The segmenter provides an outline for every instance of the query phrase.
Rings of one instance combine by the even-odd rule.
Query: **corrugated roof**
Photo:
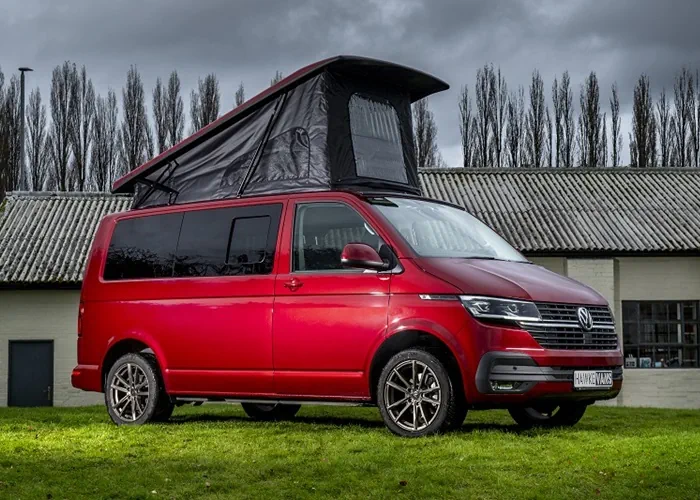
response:
[[[49,284],[80,284],[86,257],[99,221],[106,214],[130,209],[132,200],[130,196],[99,193],[46,193],[10,192],[0,206],[0,283],[16,285]]]
[[[526,253],[633,253],[700,252],[700,171],[691,169],[665,169],[639,170],[617,168],[613,169],[533,170],[486,170],[445,169],[421,171],[419,175],[422,190],[425,196],[450,202],[461,206],[497,231],[515,247]]]
[[[463,206],[471,213],[493,228],[521,251],[532,254],[643,253],[700,252],[700,170],[631,170],[627,169],[585,170],[484,170],[440,169],[419,172],[423,195]],[[72,286],[81,282],[86,256],[99,220],[108,213],[129,210],[132,201],[130,196],[101,193],[39,193],[11,192],[0,206],[0,285],[67,284]]]

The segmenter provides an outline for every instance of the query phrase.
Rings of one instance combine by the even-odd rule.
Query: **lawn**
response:
[[[172,423],[131,428],[112,426],[103,408],[63,409],[0,409],[0,498],[227,498],[380,498],[395,497],[418,498],[700,498],[700,411],[607,408],[591,408],[578,426],[565,430],[519,432],[505,411],[471,412],[460,432],[416,440],[396,438],[385,429],[375,408],[304,407],[293,422],[257,423],[248,419],[238,405],[212,405],[176,409]]]

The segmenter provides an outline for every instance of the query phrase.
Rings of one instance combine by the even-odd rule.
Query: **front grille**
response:
[[[619,346],[613,317],[608,307],[604,306],[582,306],[566,304],[542,303],[536,303],[542,320],[538,322],[521,322],[520,325],[529,332],[532,336],[545,349],[589,350],[614,350]],[[593,322],[593,328],[586,332],[578,322],[578,307],[586,307],[591,314]]]

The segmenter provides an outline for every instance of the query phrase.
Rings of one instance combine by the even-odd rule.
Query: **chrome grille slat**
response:
[[[613,350],[618,348],[618,339],[615,330],[614,319],[608,307],[549,303],[536,303],[542,320],[538,322],[521,322],[520,325],[529,332],[536,341],[543,347],[547,349],[592,350]],[[584,331],[579,324],[577,311],[579,307],[586,307],[589,311],[593,320],[593,328],[588,331]]]

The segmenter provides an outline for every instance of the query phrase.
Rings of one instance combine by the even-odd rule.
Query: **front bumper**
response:
[[[572,359],[567,359],[568,363],[557,366],[542,366],[532,357],[527,354],[518,352],[496,352],[487,352],[481,359],[475,375],[476,388],[481,395],[496,397],[501,400],[556,399],[601,400],[614,398],[620,392],[623,374],[621,364],[592,366],[583,362],[579,365],[571,363]],[[587,370],[585,369],[598,370],[605,369],[613,371],[613,387],[590,390],[575,390],[573,386],[573,375],[575,370]],[[512,385],[512,389],[494,389],[493,384]]]

